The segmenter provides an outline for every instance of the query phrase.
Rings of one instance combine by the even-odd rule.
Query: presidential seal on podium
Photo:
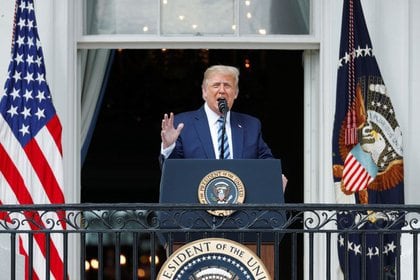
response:
[[[158,280],[191,280],[214,279],[239,280],[239,279],[262,280],[271,280],[270,274],[262,261],[251,249],[240,243],[228,239],[220,238],[207,238],[191,242],[177,249],[166,261],[162,266],[157,277]]]
[[[235,204],[239,204],[243,203],[245,196],[245,190],[244,185],[239,177],[235,174],[227,170],[216,170],[207,174],[201,181],[198,187],[198,199],[201,204],[218,205]],[[209,213],[216,216],[229,216],[235,211],[231,210],[208,210]]]

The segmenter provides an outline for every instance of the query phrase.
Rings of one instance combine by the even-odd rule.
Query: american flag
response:
[[[404,204],[403,150],[402,145],[402,135],[389,94],[381,75],[367,28],[360,0],[343,0],[342,25],[337,77],[336,106],[332,146],[333,174],[337,197],[353,196],[356,203],[363,204]],[[344,233],[338,235],[338,242],[340,265],[346,279],[398,279],[399,236],[391,231],[378,234],[377,228],[400,228],[401,224],[398,213],[384,217],[379,213],[367,211],[361,215],[367,222],[356,226],[361,217],[353,213],[340,212],[337,219],[339,228],[343,229],[356,228],[365,233]]]
[[[46,74],[43,54],[37,28],[34,0],[16,0],[11,56],[11,60],[8,69],[8,75],[4,88],[0,93],[0,176],[1,204],[18,204],[22,205],[43,204],[61,204],[65,203],[63,188],[63,174],[61,137],[62,127],[52,102],[52,98],[46,79]],[[19,243],[20,253],[25,256],[25,277],[35,279],[65,279],[63,256],[63,242],[61,234],[53,233],[48,239],[44,234],[34,233],[33,235],[19,234]],[[45,228],[51,228],[51,223],[47,225],[46,220],[55,221],[54,229],[60,230],[65,229],[61,212],[55,212],[42,215],[25,212],[20,215],[14,214],[8,218],[25,219],[33,222],[22,223],[20,229],[36,231]],[[29,261],[30,243],[29,238],[33,238],[33,252],[32,265]],[[48,266],[51,271],[46,271]]]

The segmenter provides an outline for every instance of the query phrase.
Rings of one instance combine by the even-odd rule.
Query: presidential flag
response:
[[[354,202],[360,204],[404,204],[403,157],[402,133],[391,102],[390,95],[381,75],[366,25],[360,0],[343,0],[343,7],[340,51],[338,65],[335,117],[333,136],[333,173],[336,191],[343,195],[354,197]],[[394,228],[401,227],[400,216],[396,213],[389,215],[373,211],[367,211],[361,215],[348,212],[339,212],[338,227],[342,229],[352,229],[346,234],[338,234],[339,255],[341,268],[347,279],[393,279],[397,278],[398,258],[400,252],[398,235],[383,232],[372,234],[369,229]]]
[[[10,63],[8,69],[8,76],[3,89],[0,93],[0,200],[1,204],[18,204],[22,205],[45,204],[60,204],[65,203],[63,188],[63,174],[61,137],[62,127],[52,102],[52,97],[46,79],[46,73],[43,54],[38,33],[33,0],[16,0]],[[64,230],[65,226],[62,212],[55,212],[41,213],[30,211],[26,211],[19,213],[10,213],[5,221],[19,221],[18,229],[32,232],[32,234],[19,234],[19,252],[25,256],[25,279],[67,279],[63,259],[63,239],[61,234],[55,233],[48,235],[38,232],[43,229]]]

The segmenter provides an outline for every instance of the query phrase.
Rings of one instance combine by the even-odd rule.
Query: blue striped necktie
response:
[[[223,124],[224,120],[224,116],[221,116],[218,120],[218,139],[219,155],[222,155],[222,142],[223,144],[223,157],[220,158],[222,159],[227,159],[230,157],[229,144],[226,131],[223,131],[224,126]]]

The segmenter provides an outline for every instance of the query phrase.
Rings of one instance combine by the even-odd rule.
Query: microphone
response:
[[[226,118],[228,110],[228,107],[226,99],[221,99],[218,99],[218,106],[219,110],[223,115],[224,116],[223,119],[221,141],[220,154],[219,159],[224,159],[224,138],[226,131]]]
[[[218,100],[218,107],[220,112],[221,112],[225,117],[229,109],[227,103],[226,99],[221,98],[219,99]]]

